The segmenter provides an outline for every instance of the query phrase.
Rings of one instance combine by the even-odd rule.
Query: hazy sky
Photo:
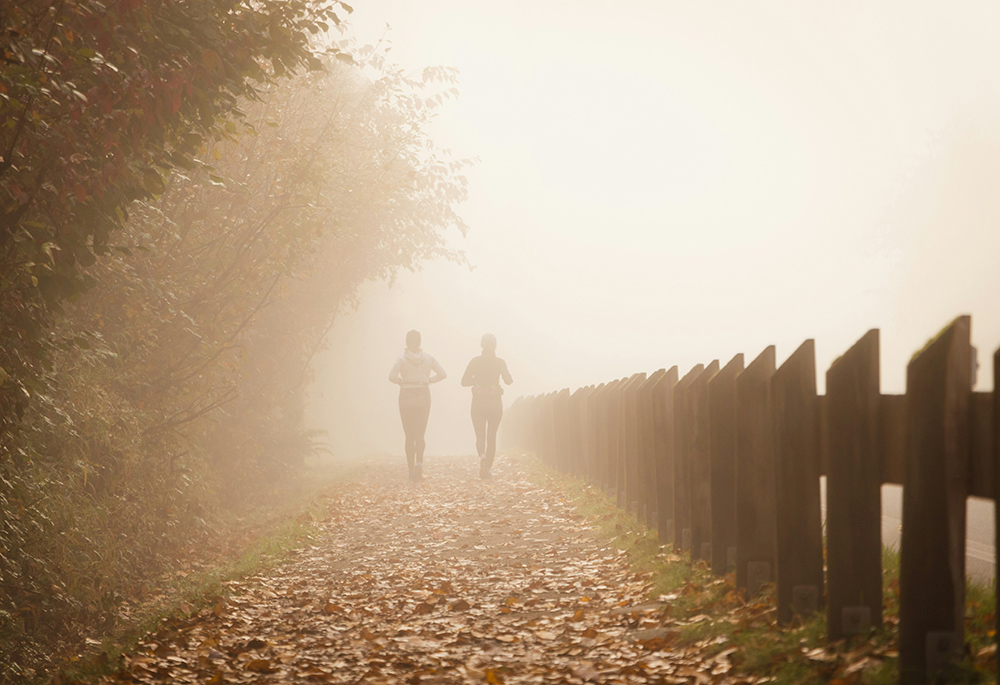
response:
[[[330,351],[318,363],[311,422],[330,429],[338,453],[401,452],[402,434],[388,370],[401,352],[405,331],[415,327],[452,377],[434,387],[427,453],[473,453],[468,391],[457,384],[484,331],[494,332],[515,379],[506,399],[678,365],[682,374],[693,364],[745,353],[748,362],[768,344],[777,344],[779,364],[806,338],[816,338],[820,385],[829,363],[871,327],[882,330],[883,392],[903,392],[909,356],[958,313],[973,314],[973,341],[980,349],[980,388],[991,388],[992,354],[1000,344],[1000,3],[736,2],[468,2],[383,0],[356,4],[352,22],[360,42],[376,42],[390,23],[391,59],[414,72],[432,64],[459,67],[461,98],[448,104],[433,129],[435,139],[460,157],[478,157],[463,215],[472,228],[467,239],[451,236],[476,269],[438,262],[388,285],[369,284],[357,312],[343,318],[331,335]]]

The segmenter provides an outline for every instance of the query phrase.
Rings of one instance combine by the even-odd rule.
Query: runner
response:
[[[405,448],[410,480],[417,481],[422,479],[422,465],[425,447],[425,434],[431,403],[429,385],[445,379],[447,374],[435,359],[421,350],[421,335],[417,330],[410,330],[406,336],[406,351],[396,362],[389,374],[389,381],[401,386],[399,396],[399,409],[405,435]]]
[[[463,387],[471,387],[473,394],[471,414],[476,437],[477,452],[480,460],[480,478],[489,481],[496,450],[496,435],[503,412],[501,377],[508,386],[513,382],[505,361],[496,356],[496,339],[494,335],[487,333],[481,339],[482,354],[471,360],[463,376],[461,383]]]

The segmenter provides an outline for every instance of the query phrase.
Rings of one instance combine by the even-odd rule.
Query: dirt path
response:
[[[709,674],[683,653],[670,651],[661,636],[660,606],[646,603],[647,584],[629,569],[624,555],[594,538],[585,522],[556,493],[533,486],[515,464],[499,463],[494,482],[479,482],[473,459],[427,460],[424,483],[407,484],[402,463],[375,464],[364,483],[335,496],[312,544],[269,575],[232,585],[230,598],[210,611],[166,625],[105,682],[337,682],[489,682],[703,682]]]

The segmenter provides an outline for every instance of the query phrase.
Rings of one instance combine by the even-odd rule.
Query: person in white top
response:
[[[420,480],[422,476],[422,465],[425,446],[425,433],[430,411],[431,401],[429,386],[446,378],[447,374],[435,359],[421,350],[421,335],[417,330],[410,330],[406,336],[406,349],[401,357],[396,361],[389,374],[389,381],[400,385],[399,408],[405,435],[405,450],[409,471],[410,480]]]

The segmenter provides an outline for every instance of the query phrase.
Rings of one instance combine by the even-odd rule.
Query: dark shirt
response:
[[[503,393],[500,384],[501,377],[508,386],[512,383],[512,378],[509,372],[505,361],[493,355],[483,354],[472,359],[463,375],[461,383],[463,387],[473,387],[473,396],[494,395],[498,397]]]

